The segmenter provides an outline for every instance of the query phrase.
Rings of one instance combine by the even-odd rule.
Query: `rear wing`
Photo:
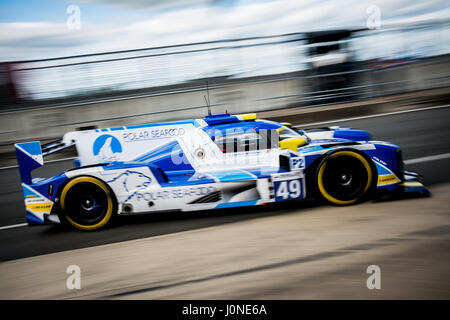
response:
[[[44,165],[44,157],[48,155],[71,147],[75,145],[75,142],[67,142],[63,140],[58,140],[41,146],[41,143],[38,141],[19,143],[15,144],[16,155],[20,174],[22,182],[26,184],[31,184],[32,182],[31,172],[36,169]]]
[[[69,142],[63,139],[59,140],[42,145],[42,153],[44,157],[50,154],[58,152],[69,148],[73,146],[75,146],[75,142],[71,141]]]
[[[44,162],[43,161],[43,156],[41,146],[39,140],[34,142],[30,142],[22,143],[15,144],[16,154],[18,164],[21,178],[22,182],[27,184],[31,184],[31,171],[42,166]]]

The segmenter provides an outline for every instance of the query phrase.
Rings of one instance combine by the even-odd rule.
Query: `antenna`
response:
[[[208,110],[208,115],[211,115],[211,112],[208,100],[207,99],[205,95],[204,97]]]
[[[207,104],[208,112],[209,117],[211,114],[210,102],[209,91],[209,85],[207,80],[206,82],[207,94],[208,98],[205,97],[207,96],[204,96],[206,104]]]

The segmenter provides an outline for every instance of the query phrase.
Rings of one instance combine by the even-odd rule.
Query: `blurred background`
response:
[[[433,299],[450,299],[450,221],[448,197],[450,190],[450,8],[448,0],[291,0],[21,0],[1,0],[0,6],[0,242],[0,299],[144,298],[151,299]],[[152,215],[122,217],[124,223],[100,232],[85,233],[52,226],[26,227],[24,203],[13,143],[40,140],[43,144],[60,138],[68,131],[204,117],[208,112],[205,103],[208,87],[212,113],[239,113],[256,112],[260,118],[289,122],[305,128],[338,125],[367,130],[378,140],[390,141],[401,146],[407,170],[421,173],[434,196],[425,198],[368,203],[350,207],[323,206],[314,202],[273,207],[266,206],[217,212],[164,213]],[[73,150],[49,155],[37,175],[49,177],[73,166]],[[69,291],[66,287],[66,267],[74,263],[82,268],[82,290]],[[367,267],[374,264],[382,267],[382,290],[367,290]]]
[[[346,103],[439,88],[448,88],[450,64],[450,8],[447,1],[370,1],[348,0],[344,1],[234,0],[132,0],[120,2],[115,0],[47,1],[5,1],[0,3],[0,145],[10,146],[12,142],[30,139],[54,139],[62,136],[65,132],[82,128],[114,126],[124,122],[131,124],[205,116],[206,86],[208,82],[213,113],[241,113]]]

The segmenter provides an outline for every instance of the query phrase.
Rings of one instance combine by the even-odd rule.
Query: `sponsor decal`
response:
[[[400,178],[399,180],[394,174],[390,174],[388,175],[382,175],[378,177],[378,183],[377,181],[378,186],[383,185],[387,185],[396,183],[400,182]]]
[[[312,143],[318,144],[321,143],[319,144],[328,143],[333,143],[342,142],[342,139],[336,138],[332,138],[328,139],[314,139],[313,138]],[[311,148],[313,147],[312,145]]]
[[[165,129],[161,129],[143,130],[135,132],[127,132],[123,133],[123,138],[124,142],[130,142],[150,140],[156,139],[176,137],[182,136],[186,132],[184,128],[167,128]]]
[[[138,201],[154,201],[168,199],[178,199],[195,197],[199,197],[217,191],[213,186],[204,186],[183,188],[163,189],[156,191],[144,191],[152,183],[152,178],[143,173],[135,171],[127,170],[116,177],[106,182],[122,185],[126,192],[133,192],[124,200],[119,203],[125,203],[134,198]]]
[[[127,170],[123,172],[116,177],[106,182],[111,183],[118,183],[122,185],[126,192],[129,192],[138,189],[142,189],[147,187],[152,183],[152,178],[143,173],[136,171]]]
[[[150,192],[138,192],[135,194],[136,200],[141,201],[139,200],[146,201],[152,201],[170,199],[178,199],[196,197],[202,196],[216,191],[216,189],[212,186],[207,187],[203,186],[201,187],[179,188],[167,190],[163,190]]]
[[[372,159],[384,165],[385,166],[388,164],[384,161],[375,156],[374,155]]]
[[[122,147],[118,139],[110,134],[105,134],[100,136],[94,141],[93,148],[93,154],[100,162],[105,161],[113,161],[118,160],[120,155],[122,152]]]
[[[48,200],[46,198],[40,197],[39,198],[25,199],[25,203],[27,204],[38,203],[48,202]]]
[[[49,202],[45,202],[47,203],[38,203],[26,204],[26,209],[27,209],[33,212],[50,212],[53,205],[53,203]]]

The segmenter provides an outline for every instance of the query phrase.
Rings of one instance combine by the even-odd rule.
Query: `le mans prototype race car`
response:
[[[79,229],[92,230],[103,228],[116,216],[165,211],[192,211],[247,206],[254,206],[313,197],[335,205],[350,205],[369,199],[413,192],[428,196],[428,190],[423,186],[419,174],[404,171],[400,147],[387,142],[372,141],[369,132],[343,127],[332,127],[304,130],[267,120],[257,119],[256,114],[235,115],[218,114],[199,119],[68,132],[61,140],[41,146],[40,142],[16,143],[16,149],[27,215],[28,224],[67,223]],[[72,146],[76,148],[78,155],[72,169],[50,178],[32,178],[31,171],[43,165],[44,156]]]

